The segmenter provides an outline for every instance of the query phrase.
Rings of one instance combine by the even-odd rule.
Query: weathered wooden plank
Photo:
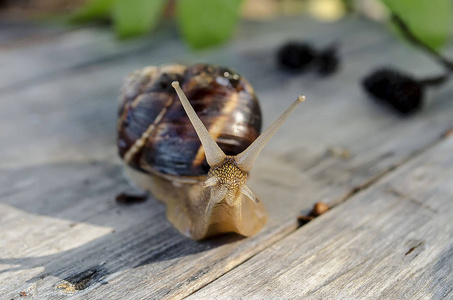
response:
[[[105,52],[85,56],[90,57],[77,67],[70,68],[66,65],[65,73],[48,77],[44,80],[5,91],[0,95],[0,103],[4,104],[4,108],[0,112],[0,138],[10,141],[8,146],[0,148],[0,154],[4,159],[0,162],[0,166],[25,165],[42,161],[79,157],[89,157],[93,159],[104,159],[106,150],[115,153],[111,145],[115,135],[99,133],[114,130],[105,128],[114,124],[116,106],[115,101],[123,77],[133,70],[151,64],[159,65],[173,60],[184,63],[191,63],[205,61],[230,66],[237,69],[253,82],[255,87],[265,92],[291,82],[297,83],[300,79],[276,71],[274,60],[274,51],[277,45],[291,36],[302,35],[321,44],[330,43],[339,34],[345,39],[344,51],[352,52],[371,46],[388,37],[374,24],[361,23],[360,29],[376,34],[374,38],[368,40],[363,30],[356,33],[366,39],[356,40],[356,34],[352,29],[359,26],[353,22],[342,23],[336,28],[340,32],[334,33],[321,26],[321,30],[315,30],[316,25],[307,26],[306,33],[292,20],[288,25],[284,22],[266,25],[267,32],[262,26],[249,25],[248,34],[227,48],[209,53],[188,53],[180,49],[181,44],[171,37],[155,46],[124,56],[118,55],[111,61],[96,61],[95,57],[106,56]],[[91,53],[99,47],[92,44],[94,37],[101,34],[97,29],[90,33],[83,31],[73,33],[58,43],[52,43],[33,55],[39,65],[50,66],[58,65],[78,53]],[[17,57],[0,54],[0,60],[19,66],[26,53]],[[278,98],[293,99],[304,88],[294,86]],[[35,146],[35,153],[24,158],[19,149],[25,149],[31,138]],[[27,70],[20,69],[20,74],[27,71],[39,77],[38,67]],[[90,144],[76,151],[70,150],[82,142]],[[13,124],[23,129],[12,131],[7,128]],[[274,27],[284,31],[282,35],[276,35]],[[315,78],[309,77],[306,82],[308,87]],[[262,102],[274,101],[272,94]],[[110,35],[104,36],[100,43],[110,39]],[[276,39],[273,44],[269,42],[269,36]],[[66,41],[75,39],[69,47]],[[49,146],[59,148],[49,152]],[[269,122],[274,116],[265,116]],[[67,47],[71,51],[59,51]],[[86,62],[94,59],[93,65]],[[14,74],[3,74],[13,78]],[[69,144],[61,143],[61,138]],[[82,156],[79,151],[87,151]],[[71,132],[71,139],[66,133]],[[264,55],[266,64],[262,63]],[[43,143],[41,147],[35,143]]]
[[[299,299],[303,298],[318,299],[451,299],[453,295],[453,225],[451,219],[453,209],[453,138],[450,138],[388,175],[370,188],[311,222],[191,296],[187,299]]]
[[[123,55],[144,46],[143,44],[150,45],[144,40],[135,41],[124,43],[117,41],[113,35],[105,29],[95,28],[84,28],[82,29],[70,31],[65,34],[56,35],[48,39],[42,39],[42,41],[21,47],[7,48],[0,52],[0,63],[3,67],[3,71],[0,75],[0,91],[5,91],[15,90],[62,76],[61,73],[70,68],[79,67],[86,64],[91,64],[100,60],[108,60],[119,55]]]
[[[144,58],[146,53],[147,60],[145,64],[168,62],[186,55],[191,52],[177,39],[167,37],[176,35],[173,28],[164,27],[153,33],[152,37],[147,36],[135,39],[123,41],[117,39],[111,30],[107,28],[83,28],[71,31],[63,35],[56,35],[50,39],[43,39],[25,47],[17,47],[1,49],[0,64],[2,68],[0,75],[0,90],[13,90],[39,83],[45,80],[52,80],[61,76],[69,69],[84,67],[102,62],[108,62],[115,60],[128,59],[132,56],[139,54]],[[316,37],[317,35],[324,36],[328,41],[338,39],[331,32],[328,25],[324,24],[314,23],[309,20],[299,20],[295,19],[284,22],[275,22],[273,26],[269,26],[265,37],[263,33],[256,35],[255,29],[259,31],[257,26],[244,24],[241,34],[237,37],[241,39],[243,34],[250,41],[250,45],[256,44],[258,38],[264,45],[266,40],[275,42],[276,40],[304,36],[308,38]],[[351,32],[353,24],[352,22],[343,22],[338,25],[341,32]],[[199,60],[204,60],[206,52],[201,52],[195,57]],[[164,61],[154,54],[166,54]],[[12,31],[5,30],[9,35]]]
[[[289,76],[276,71],[272,54],[276,46],[268,41],[270,25],[263,24],[245,34],[229,47],[208,53],[188,55],[179,61],[188,63],[203,60],[235,67],[253,83],[262,101],[266,124],[270,123],[296,95],[303,91],[310,97],[265,150],[251,176],[250,185],[260,195],[271,213],[270,222],[262,233],[250,239],[240,239],[230,236],[198,243],[183,238],[165,221],[163,205],[152,201],[126,208],[118,206],[113,200],[115,194],[127,188],[126,182],[122,179],[114,145],[116,96],[120,78],[129,71],[149,63],[156,64],[167,61],[172,50],[164,46],[103,64],[74,68],[57,78],[0,95],[0,102],[7,105],[0,112],[1,141],[7,141],[0,149],[0,183],[2,194],[0,198],[2,249],[0,256],[0,294],[17,298],[20,291],[29,291],[42,298],[60,299],[68,296],[54,289],[60,280],[95,270],[90,287],[76,293],[73,298],[119,298],[127,294],[130,298],[181,297],[197,290],[296,229],[296,217],[300,210],[308,209],[315,201],[337,202],[356,189],[411,157],[415,153],[436,141],[444,130],[452,125],[450,96],[451,88],[441,94],[434,104],[418,116],[404,120],[372,105],[364,99],[357,85],[358,77],[370,68],[370,64],[393,60],[409,66],[416,60],[420,69],[427,72],[434,69],[430,62],[389,37],[386,32],[375,27],[362,26],[362,39],[356,39],[354,32],[343,32],[343,26],[313,37],[321,44],[333,37],[344,36],[347,43],[343,45],[344,69],[336,76],[323,81],[313,76]],[[349,160],[327,155],[329,146],[348,147],[353,156]],[[375,49],[376,43],[386,41],[384,49]],[[288,34],[301,31],[300,27],[292,27]],[[360,26],[352,22],[348,30]],[[286,38],[280,36],[276,43]]]
[[[40,40],[49,38],[50,37],[61,33],[66,32],[70,29],[63,26],[55,26],[55,24],[50,25],[27,22],[4,20],[0,20],[0,51],[13,48],[31,44]]]

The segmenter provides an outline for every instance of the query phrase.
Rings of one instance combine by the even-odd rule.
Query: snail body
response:
[[[295,107],[303,98],[299,98],[282,117],[261,135],[261,113],[258,101],[250,84],[242,77],[228,69],[210,65],[199,64],[188,67],[177,65],[167,65],[159,67],[146,67],[131,74],[126,80],[121,92],[118,125],[118,147],[119,153],[125,164],[125,172],[135,185],[150,192],[159,200],[165,203],[167,218],[181,233],[195,240],[199,240],[209,236],[227,232],[235,232],[244,236],[255,235],[267,222],[267,213],[264,206],[245,184],[248,173],[262,148]]]

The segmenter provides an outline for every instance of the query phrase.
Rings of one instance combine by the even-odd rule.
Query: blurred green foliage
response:
[[[132,1],[128,0],[114,0],[114,3],[112,12],[112,16],[114,23],[115,30],[119,37],[128,37],[143,34],[155,28],[157,25],[167,0],[136,0]]]
[[[245,0],[175,0],[175,15],[182,37],[192,48],[199,49],[219,44],[229,39],[233,34],[240,15],[241,6]],[[72,17],[72,21],[85,22],[103,20],[109,20],[113,22],[116,34],[122,38],[134,36],[149,32],[156,28],[164,15],[166,6],[173,1],[167,0],[91,0]],[[379,0],[393,12],[399,15],[407,24],[417,37],[429,46],[436,49],[444,45],[449,37],[453,13],[451,0]],[[350,0],[343,0],[350,10],[354,10],[354,2]]]
[[[107,20],[110,18],[111,12],[114,2],[114,0],[93,0],[89,2],[71,17],[72,21],[77,22],[89,22],[95,20]]]
[[[453,10],[452,9],[453,5],[451,0],[381,0],[389,9],[403,19],[414,34],[427,45],[435,49],[437,49],[444,45],[449,37],[452,21]]]
[[[240,8],[244,0],[180,0],[176,2],[176,16],[180,30],[185,41],[193,48],[198,49],[220,44],[230,38],[233,33],[239,18]],[[76,22],[86,22],[102,20],[109,20],[113,21],[116,34],[122,38],[130,37],[146,33],[154,29],[158,24],[163,14],[165,7],[168,3],[168,0],[92,0],[79,10],[71,19]]]
[[[181,32],[184,39],[193,47],[198,49],[218,44],[230,38],[233,33],[239,18],[240,8],[243,0],[184,0],[178,2],[176,14]]]

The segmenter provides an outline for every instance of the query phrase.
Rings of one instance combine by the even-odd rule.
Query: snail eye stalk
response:
[[[171,83],[174,89],[175,89],[180,100],[200,140],[203,146],[208,164],[212,167],[215,167],[219,165],[225,160],[226,156],[219,146],[217,144],[195,112],[186,96],[182,90],[180,86],[178,80]]]
[[[245,172],[249,172],[252,168],[257,158],[264,147],[268,142],[271,138],[278,130],[288,118],[295,109],[299,103],[303,102],[306,99],[304,95],[300,95],[284,113],[272,124],[252,143],[249,147],[239,154],[235,156],[235,160],[240,169]]]

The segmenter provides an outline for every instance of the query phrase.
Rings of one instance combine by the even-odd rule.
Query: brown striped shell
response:
[[[117,142],[120,156],[131,167],[143,172],[182,176],[195,176],[206,175],[209,170],[201,143],[171,85],[172,81],[179,81],[183,90],[200,118],[226,155],[236,155],[248,147],[259,136],[261,129],[261,113],[258,101],[250,84],[243,78],[229,69],[213,65],[197,64],[188,67],[174,64],[157,67],[147,67],[136,71],[127,77],[123,86],[120,101]]]

